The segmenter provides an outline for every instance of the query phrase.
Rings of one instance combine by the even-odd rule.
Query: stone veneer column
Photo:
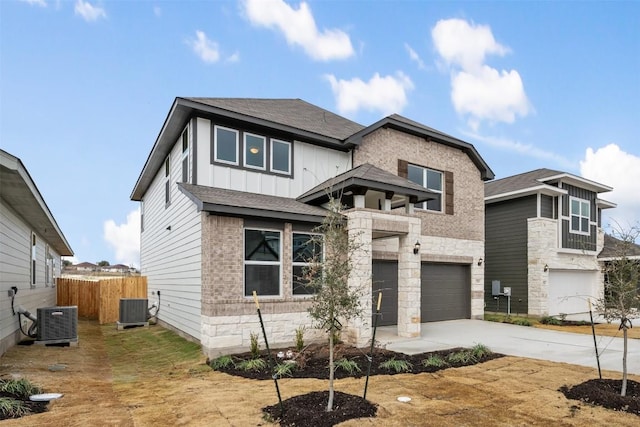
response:
[[[421,239],[421,220],[418,218],[407,218],[409,225],[409,232],[405,235],[400,236],[399,240],[398,261],[398,321],[397,326],[398,336],[405,337],[415,337],[420,336],[421,328],[421,253],[415,254],[413,252],[415,243]]]
[[[360,303],[362,310],[361,316],[348,322],[344,327],[342,337],[346,341],[359,347],[365,346],[372,337],[372,332],[370,321],[372,314],[372,218],[369,212],[356,210],[346,213],[348,223],[347,227],[350,239],[355,242],[358,247],[352,255],[352,270],[348,281],[350,289],[358,289],[361,293]]]

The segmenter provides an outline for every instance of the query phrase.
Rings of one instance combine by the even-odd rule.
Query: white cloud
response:
[[[47,5],[46,1],[44,0],[19,0],[25,3],[27,3],[31,5],[35,5],[43,7],[46,7]]]
[[[218,45],[217,43],[207,38],[206,34],[202,31],[197,30],[196,33],[196,39],[192,39],[187,42],[192,48],[195,53],[206,63],[214,63],[218,61],[220,56]]]
[[[452,75],[452,90],[451,97],[455,110],[461,114],[467,114],[471,116],[470,125],[477,130],[477,120],[485,120],[499,122],[514,123],[516,115],[526,116],[530,110],[530,105],[525,93],[523,84],[519,74],[516,70],[498,72],[497,70],[487,66],[484,66],[474,73],[462,71]]]
[[[310,8],[306,2],[301,2],[297,10],[282,0],[244,0],[244,9],[249,20],[255,25],[279,30],[285,37],[289,45],[296,45],[302,47],[306,54],[315,60],[324,61],[349,58],[355,53],[348,34],[338,29],[325,29],[319,32]]]
[[[106,12],[103,7],[98,6],[94,6],[87,1],[77,0],[75,4],[74,11],[76,15],[80,15],[85,21],[90,22],[95,21],[101,18],[106,18],[107,16]]]
[[[623,230],[640,223],[640,200],[638,188],[640,181],[640,157],[623,151],[615,144],[609,144],[597,149],[587,148],[584,159],[580,163],[580,174],[585,178],[613,187],[613,192],[602,194],[602,198],[618,204],[617,208],[604,210],[605,216],[613,221],[613,225],[618,224]],[[603,221],[603,226],[609,225]]]
[[[367,83],[356,77],[350,80],[338,80],[332,75],[325,75],[332,88],[339,112],[343,114],[354,113],[362,109],[380,112],[385,115],[401,112],[407,102],[407,92],[414,88],[412,80],[401,72],[397,72],[395,76],[390,76],[381,77],[377,72]]]
[[[226,59],[226,62],[229,63],[235,63],[240,61],[240,53],[236,51]]]
[[[509,139],[489,136],[484,136],[474,133],[462,131],[465,136],[471,139],[477,140],[493,147],[502,149],[551,162],[561,169],[574,169],[577,165],[564,157],[556,153],[538,148],[533,145],[523,143]]]
[[[103,236],[105,240],[114,250],[116,263],[121,263],[127,265],[133,265],[139,268],[140,262],[140,210],[136,209],[128,214],[126,219],[126,223],[118,225],[115,221],[110,219],[104,222],[103,228],[104,232]]]
[[[467,21],[459,19],[439,20],[432,30],[432,38],[436,49],[440,56],[449,64],[457,65],[464,70],[470,71],[481,66],[484,62],[487,55],[492,54],[503,56],[510,50],[495,41],[490,26],[469,24]]]
[[[499,71],[485,64],[487,56],[492,55],[504,56],[510,50],[496,41],[489,26],[472,24],[460,19],[439,20],[432,30],[432,39],[437,52],[451,72],[452,101],[455,109],[459,114],[468,116],[468,123],[475,132],[482,121],[513,123],[517,116],[524,117],[534,111],[528,99],[520,75],[517,70]]]
[[[405,48],[407,51],[411,60],[417,64],[419,69],[423,70],[426,69],[425,63],[424,62],[418,54],[409,44],[405,43]]]

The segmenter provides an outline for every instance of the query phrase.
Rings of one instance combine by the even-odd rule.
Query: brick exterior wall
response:
[[[364,137],[361,145],[354,150],[353,159],[353,167],[368,163],[394,174],[398,175],[398,160],[405,160],[411,163],[436,170],[452,172],[454,177],[454,215],[447,215],[439,212],[415,211],[422,219],[422,234],[426,235],[471,240],[484,240],[484,188],[479,171],[467,154],[458,149],[391,129],[381,128]]]

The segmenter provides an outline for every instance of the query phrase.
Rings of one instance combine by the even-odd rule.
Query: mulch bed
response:
[[[47,406],[48,402],[40,402],[32,401],[27,397],[23,397],[10,393],[0,392],[0,398],[12,398],[22,402],[29,410],[29,414],[40,413],[47,411]],[[6,416],[4,413],[0,411],[0,420],[3,420],[13,418],[20,418],[19,416],[15,417],[10,416]]]
[[[584,402],[590,404],[604,407],[610,409],[640,415],[640,383],[632,380],[627,380],[627,388],[625,397],[620,395],[622,380],[606,379],[592,379],[571,387],[564,386],[559,389],[567,398]]]
[[[411,373],[416,374],[426,372],[431,373],[442,369],[466,366],[484,362],[504,356],[501,354],[491,353],[477,360],[465,362],[449,363],[445,367],[424,366],[422,362],[431,355],[439,355],[446,359],[447,355],[464,350],[461,348],[454,348],[449,350],[422,353],[414,355],[408,355],[384,349],[375,349],[373,355],[370,375],[394,375],[398,373],[392,370],[381,368],[380,364],[392,358],[409,362],[412,366],[412,370],[399,373]],[[328,379],[329,374],[328,365],[329,356],[327,345],[314,344],[307,347],[300,354],[296,354],[292,360],[296,361],[298,366],[286,377],[299,378],[307,378]],[[369,348],[361,349],[339,343],[335,348],[334,361],[345,358],[356,362],[361,370],[353,374],[338,368],[335,372],[335,379],[348,378],[358,378],[366,376],[369,364],[368,357]],[[247,371],[232,366],[218,370],[229,374],[246,378],[263,380],[272,378],[272,374],[268,367],[262,370],[254,371]],[[237,362],[253,358],[250,352],[234,355],[233,357]],[[275,355],[282,350],[286,353],[287,349],[271,350],[274,355],[274,361],[279,362]],[[266,361],[267,353],[263,351],[261,355]]]

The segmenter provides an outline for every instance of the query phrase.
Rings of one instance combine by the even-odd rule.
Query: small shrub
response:
[[[231,356],[227,355],[224,355],[210,361],[210,367],[215,370],[227,369],[227,368],[236,366]]]
[[[288,376],[291,377],[293,376],[292,372],[296,369],[297,365],[295,362],[290,362],[286,363],[278,363],[274,368],[274,374],[280,377]]]
[[[512,322],[513,324],[523,326],[532,326],[532,322],[525,318],[514,318]]]
[[[353,375],[357,372],[361,372],[361,369],[357,363],[353,360],[349,360],[345,358],[343,358],[335,362],[335,365],[336,369],[341,369],[348,373],[349,375]]]
[[[476,361],[473,354],[470,350],[463,350],[458,352],[450,353],[447,357],[447,361],[452,364],[460,363],[464,364]]]
[[[413,365],[409,362],[405,360],[398,360],[393,357],[388,360],[380,364],[379,367],[390,371],[395,371],[396,373],[407,372],[411,372]]]
[[[260,352],[258,338],[258,334],[256,333],[251,332],[250,335],[250,351],[253,358],[256,359],[260,357]]]
[[[472,356],[477,360],[492,354],[491,350],[489,348],[482,344],[476,344],[475,346],[470,349]]]
[[[35,385],[26,379],[22,378],[23,379],[0,381],[0,392],[9,393],[18,396],[22,398],[26,398],[32,395],[42,393],[41,388]]]
[[[302,351],[304,347],[304,335],[305,327],[303,326],[299,326],[295,331],[295,347],[298,352]]]
[[[540,323],[548,325],[554,325],[558,326],[562,325],[562,320],[556,318],[551,316],[545,316],[540,319]]]
[[[0,414],[2,415],[2,419],[14,418],[18,418],[28,414],[30,411],[28,407],[26,407],[22,401],[13,398],[5,397],[0,397]]]
[[[428,367],[442,368],[448,365],[446,361],[442,356],[435,354],[434,355],[430,355],[425,359],[422,362],[423,366]]]
[[[264,360],[259,358],[244,360],[240,362],[236,365],[236,368],[245,371],[260,371],[266,368],[267,364]]]

